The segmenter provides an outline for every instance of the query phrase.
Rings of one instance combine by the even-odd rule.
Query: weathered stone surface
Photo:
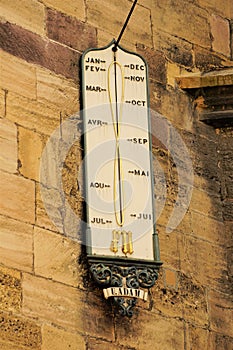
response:
[[[37,97],[38,101],[48,105],[52,108],[59,108],[61,114],[69,116],[75,113],[79,110],[79,106],[78,102],[79,96],[79,92],[76,85],[72,82],[68,80],[62,78],[53,74],[47,70],[42,69],[38,68],[37,71]]]
[[[221,53],[229,58],[230,58],[230,30],[229,21],[226,20],[219,16],[213,15],[210,18],[211,33],[213,37],[213,50],[217,52]]]
[[[80,57],[80,53],[62,45],[43,38],[38,35],[20,27],[9,23],[0,23],[0,47],[7,52],[13,55],[21,58],[31,63],[37,64],[65,77],[78,81],[78,62]],[[28,84],[27,80],[23,79],[22,78],[19,85],[15,85],[15,77],[18,78],[16,73],[11,73],[13,78],[7,80],[10,88],[12,84],[18,93],[25,94],[21,84],[24,80],[27,86]],[[29,91],[24,87],[27,93],[31,96],[34,90]],[[35,70],[34,66],[32,69]]]
[[[189,278],[183,274],[179,274],[175,285],[164,283],[160,277],[153,290],[153,310],[158,311],[165,315],[165,314],[170,317],[184,317],[184,319],[199,325],[202,326],[208,326],[208,315],[207,308],[206,293],[205,289],[200,284],[196,284],[191,278]],[[166,268],[165,271],[169,271]]]
[[[162,348],[167,350],[182,349],[184,348],[183,326],[183,322],[172,318],[166,317],[148,312],[140,310],[139,314],[134,316],[131,320],[124,318],[117,318],[116,329],[116,334],[120,344],[142,350],[149,350],[147,349],[160,350]]]
[[[1,204],[0,213],[4,215],[12,217],[19,220],[31,223],[34,223],[35,219],[35,185],[32,181],[19,176],[7,174],[7,173],[0,172],[0,192]],[[14,201],[11,199],[14,198]]]
[[[82,284],[82,278],[80,268],[77,263],[80,253],[80,244],[59,234],[53,233],[47,230],[42,229],[35,227],[34,230],[34,265],[36,274],[44,277],[50,279],[61,282],[65,284],[71,285],[76,287]]]
[[[208,302],[210,313],[210,328],[215,331],[221,334],[223,334],[227,336],[233,337],[232,320],[233,303],[232,302],[232,294],[225,294],[210,290],[208,293]]]
[[[150,78],[163,84],[166,84],[166,61],[164,56],[161,52],[150,49],[140,45],[138,45],[137,48],[137,53],[141,54],[145,59],[149,67],[149,73]]]
[[[233,221],[233,202],[229,200],[230,201],[224,201],[223,206],[223,219],[227,221]]]
[[[91,339],[89,340],[88,341],[88,345],[87,350],[110,350],[108,349],[115,350],[123,350],[127,348],[121,346],[118,344],[111,343],[102,341],[97,339]]]
[[[218,165],[217,148],[217,144],[216,140],[213,141],[199,135],[197,135],[195,131],[189,132],[191,133],[181,130],[180,135],[184,144],[187,148],[186,152],[184,152],[184,146],[182,151],[181,149],[179,139],[176,133],[171,133],[171,145],[172,153],[176,158],[176,166],[181,166],[185,170],[184,175],[188,176],[190,170],[186,165],[187,161],[191,161],[191,166],[194,173],[194,186],[216,196],[220,191],[220,170]]]
[[[210,349],[217,350],[221,349],[222,350],[232,350],[233,346],[233,338],[225,335],[213,332],[210,332],[208,340],[208,346],[207,350]]]
[[[0,168],[8,172],[15,173],[17,170],[17,129],[15,124],[11,122],[6,119],[0,119]]]
[[[154,30],[153,35],[154,47],[159,51],[164,53],[165,57],[174,62],[183,66],[190,67],[194,66],[193,65],[192,48],[192,44],[180,38],[167,33],[161,32],[163,31],[157,32],[156,27],[155,28],[155,32]]]
[[[153,27],[156,31],[160,30],[175,36],[185,39],[190,42],[198,44],[204,47],[210,47],[211,42],[210,37],[208,21],[208,13],[203,9],[188,1],[180,1],[179,3],[175,3],[170,0],[166,0],[162,2],[158,0],[153,3],[153,5],[151,9],[152,13],[152,19]]]
[[[63,224],[63,218],[62,216],[63,212],[62,207],[63,209],[63,202],[61,197],[58,191],[54,189],[47,189],[44,193],[42,201],[41,193],[40,184],[36,184],[36,225],[56,232],[58,229],[60,233],[64,233]],[[47,209],[46,212],[45,205]]]
[[[197,72],[199,73],[191,73],[187,74],[184,73],[178,77],[177,78],[176,80],[178,84],[181,89],[192,89],[206,87],[212,87],[224,85],[224,86],[229,85],[233,85],[233,69],[230,68],[228,69],[203,73]],[[204,96],[200,96],[201,99]],[[196,102],[198,103],[198,101],[196,98]],[[201,106],[205,108],[205,105]]]
[[[219,290],[225,290],[230,288],[228,280],[227,267],[226,257],[225,254],[225,250],[216,245],[191,236],[184,237],[184,251],[180,251],[181,270],[188,275],[193,274],[194,268],[195,266],[195,279],[199,285],[200,284],[204,286],[214,286]]]
[[[33,235],[33,229],[32,225],[25,224],[19,221],[13,220],[6,217],[0,216],[0,228],[1,226],[0,235],[0,251],[1,261],[4,265],[19,269],[25,271],[32,271],[33,257],[32,253]]]
[[[192,323],[197,325],[208,326],[208,320],[209,322],[208,315],[206,295],[206,288],[200,284],[196,283],[193,279],[189,278],[183,274],[180,274],[178,290],[181,296],[181,300],[183,305],[183,314],[185,319]]]
[[[193,211],[197,212],[201,214],[206,215],[215,219],[222,221],[222,204],[220,198],[217,196],[211,195],[207,193],[204,191],[193,188],[192,197],[190,205],[190,210]]]
[[[18,344],[14,343],[10,341],[6,341],[1,339],[0,342],[1,350],[28,350],[29,348],[27,347],[21,346]]]
[[[83,21],[84,21],[86,16],[85,11],[85,1],[83,0],[77,0],[75,3],[71,1],[55,0],[43,0],[43,3],[49,7],[54,8],[66,14],[77,18]]]
[[[84,350],[86,349],[85,342],[85,338],[77,333],[71,333],[55,327],[44,324],[42,328],[42,345],[41,350],[54,350],[52,349],[61,350]]]
[[[24,128],[18,127],[18,139],[19,145],[18,156],[20,164],[19,172],[24,176],[31,179],[39,181],[40,175],[40,161],[43,148],[43,140],[41,135],[30,130]]]
[[[104,47],[113,40],[113,35],[110,33],[105,31],[100,28],[97,31],[97,47]],[[136,52],[136,44],[137,43],[126,40],[125,40],[124,36],[123,36],[120,43],[121,43],[121,46],[130,51],[135,52]]]
[[[80,51],[84,51],[89,47],[96,47],[96,29],[74,18],[65,15],[57,11],[49,9],[47,11],[47,29],[48,37],[53,40],[66,45],[72,48]]]
[[[198,2],[203,8],[207,7],[207,8],[212,10],[212,11],[220,14],[227,18],[231,18],[232,17],[233,9],[231,0],[226,0],[224,3],[220,0],[198,0]]]
[[[226,233],[225,232],[225,224],[221,221],[216,220],[196,212],[192,211],[191,213],[192,227],[192,231],[195,236],[214,243],[214,244],[225,245],[227,246],[230,245],[231,237]]]
[[[1,74],[0,87],[7,90],[11,91],[30,98],[35,99],[36,97],[36,75],[35,68],[26,63],[19,59],[1,50],[0,53],[0,68]],[[0,40],[0,47],[1,45],[1,38]]]
[[[158,222],[157,227],[157,228],[159,235],[160,248],[161,260],[162,261],[166,262],[167,265],[178,269],[180,264],[180,255],[179,251],[182,240],[180,233],[175,232],[167,233],[166,230],[166,226],[161,226]]]
[[[180,68],[177,64],[168,62],[167,67],[167,81],[168,85],[172,86],[174,88],[176,86],[176,82],[175,78],[180,75]]]
[[[0,266],[0,309],[13,312],[12,311],[16,312],[20,310],[21,306],[21,277],[19,272],[14,270],[11,270],[7,268]]]
[[[182,128],[182,129],[191,130],[192,126],[192,119],[193,109],[190,98],[185,94],[183,92],[177,91],[171,88],[167,89],[161,97],[161,108],[160,113],[166,118],[175,126]]]
[[[41,102],[35,101],[13,93],[9,93],[7,96],[7,109],[6,118],[24,127],[44,134],[49,135],[60,125],[60,112],[59,107],[55,106],[48,105],[45,101]]]
[[[226,61],[226,62],[221,58],[215,54],[212,53],[205,49],[198,46],[194,46],[194,52],[195,66],[201,70],[207,72],[216,69],[221,68],[232,67],[232,61]]]
[[[105,0],[101,2],[94,0],[87,0],[87,22],[99,29],[103,29],[102,23],[104,23],[104,29],[109,32],[115,37],[119,34],[126,18],[126,14],[129,12],[132,5],[131,3],[122,0],[115,2],[109,2]],[[137,6],[124,34],[124,39],[130,42],[135,43],[142,43],[149,47],[153,47],[152,40],[150,12],[148,9],[141,6]],[[140,26],[137,24],[140,23]]]
[[[0,329],[0,339],[4,342],[9,342],[9,347],[4,349],[25,349],[41,350],[41,333],[40,326],[34,322],[30,320],[30,321],[21,317],[11,315],[1,312],[0,315],[1,328]],[[15,344],[19,347],[14,347]]]
[[[45,16],[44,5],[34,0],[23,0],[18,3],[13,1],[1,0],[1,17],[12,23],[14,23],[33,32],[35,32],[41,35],[45,35],[44,24]]]
[[[7,91],[2,89],[0,89],[0,118],[4,118],[6,114],[6,99]]]
[[[68,331],[73,330],[73,331],[84,332],[93,336],[101,337],[109,340],[113,340],[113,322],[109,320],[108,312],[106,316],[106,311],[107,305],[101,294],[101,298],[95,299],[94,295],[89,295],[89,301],[86,300],[86,293],[75,288],[42,278],[24,274],[22,288],[23,286],[23,310],[24,314],[33,317],[39,317],[39,319],[48,321],[56,325],[64,328]]]
[[[38,317],[42,320],[45,320],[51,322],[56,325],[63,327],[67,329],[72,329],[80,331],[84,331],[83,323],[85,299],[85,294],[74,288],[42,278],[25,274],[23,277],[23,281],[22,285],[23,289],[23,304],[22,308],[25,315],[34,317]]]
[[[213,349],[213,347],[209,347],[208,342],[209,331],[206,329],[201,328],[188,324],[187,327],[186,336],[187,350],[208,350]]]
[[[231,60],[233,60],[233,41],[232,34],[231,35],[230,44],[231,56]],[[231,20],[230,23],[230,32],[232,33],[233,31],[233,20]],[[232,12],[233,10],[233,4],[232,6]]]

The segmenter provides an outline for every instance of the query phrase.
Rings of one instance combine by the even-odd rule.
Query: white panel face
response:
[[[154,224],[152,179],[153,174],[151,165],[148,117],[147,74],[145,63],[142,58],[134,54],[126,52],[120,48],[114,53],[111,46],[105,49],[90,50],[83,56],[83,90],[85,145],[85,172],[87,212],[87,218],[91,233],[92,254],[154,260],[152,239]]]

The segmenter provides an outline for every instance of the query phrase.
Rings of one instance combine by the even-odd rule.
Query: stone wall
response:
[[[59,127],[62,140],[62,122],[69,116],[79,111],[80,88],[79,83],[79,58],[85,48],[104,46],[118,35],[133,1],[126,0],[20,0],[0,0],[1,17],[0,30],[0,119],[1,167],[0,196],[1,200],[0,219],[1,223],[0,242],[0,349],[83,350],[149,350],[231,350],[233,338],[232,315],[232,239],[233,225],[232,150],[233,146],[232,127],[215,129],[199,121],[192,97],[176,85],[175,77],[192,73],[200,73],[233,67],[232,37],[233,7],[231,0],[139,0],[121,43],[126,48],[144,56],[149,65],[151,107],[172,122],[161,130],[165,135],[169,146],[165,147],[157,138],[153,138],[153,151],[165,175],[167,194],[165,206],[157,221],[163,265],[157,285],[150,291],[149,302],[140,302],[131,320],[114,314],[111,304],[103,299],[102,293],[89,278],[82,248],[76,238],[62,227],[58,229],[47,215],[41,198],[39,168],[42,151],[51,133]],[[175,164],[169,150],[175,145],[170,128],[176,128],[186,145],[193,163],[194,185],[191,203],[181,223],[170,233],[165,230],[178,193],[177,166],[182,166],[182,154],[176,151],[181,164]],[[83,202],[76,182],[81,158],[81,145],[78,141],[72,148],[66,158],[63,171],[63,181],[65,194],[75,212],[82,216]],[[68,219],[54,188],[45,200],[53,209],[53,221],[63,222]]]

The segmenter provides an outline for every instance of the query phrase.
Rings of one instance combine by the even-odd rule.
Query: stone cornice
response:
[[[177,85],[182,89],[186,91],[193,96],[197,111],[198,111],[200,120],[216,127],[221,127],[233,125],[233,69],[226,69],[202,74],[196,73],[184,76],[180,76],[176,78]]]

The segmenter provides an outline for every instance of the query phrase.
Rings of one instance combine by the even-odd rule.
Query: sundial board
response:
[[[99,49],[89,49],[82,56],[82,94],[84,125],[85,173],[85,196],[87,211],[87,233],[92,255],[150,260],[154,260],[153,238],[155,217],[154,213],[153,186],[153,176],[151,152],[147,66],[143,58],[137,54],[129,52],[118,46],[116,51],[113,50],[114,41],[106,47]]]

